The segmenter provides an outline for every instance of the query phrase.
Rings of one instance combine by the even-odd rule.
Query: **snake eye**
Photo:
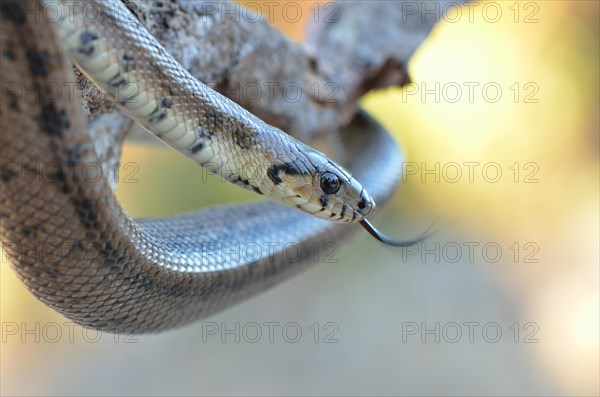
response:
[[[339,190],[340,186],[340,181],[338,177],[334,174],[329,172],[325,172],[321,177],[320,182],[320,186],[324,193],[329,194],[334,194]]]

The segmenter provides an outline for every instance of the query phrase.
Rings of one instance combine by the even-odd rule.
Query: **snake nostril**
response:
[[[358,211],[364,216],[368,216],[374,210],[375,206],[375,204],[372,198],[363,195],[357,204]]]
[[[373,208],[372,201],[368,199],[362,198],[357,204],[357,212],[364,217],[369,215],[371,212]]]

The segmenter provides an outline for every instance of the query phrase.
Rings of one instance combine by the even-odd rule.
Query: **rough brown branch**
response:
[[[124,1],[127,5],[179,62],[197,78],[240,104],[266,121],[301,139],[309,139],[319,134],[333,132],[350,121],[357,108],[357,100],[369,90],[393,85],[401,85],[409,81],[406,65],[412,54],[427,36],[440,15],[425,11],[435,9],[432,2],[419,2],[399,0],[387,1],[347,1],[327,5],[327,12],[308,28],[308,42],[303,45],[292,42],[262,19],[251,17],[246,10],[241,16],[224,12],[236,8],[226,1],[170,0],[137,1]],[[91,114],[96,109],[106,109],[106,104],[90,103]],[[86,97],[93,97],[93,89],[84,83]],[[437,10],[444,10],[449,2],[439,0]]]

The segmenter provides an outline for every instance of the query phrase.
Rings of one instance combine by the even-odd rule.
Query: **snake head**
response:
[[[351,223],[360,221],[375,211],[375,202],[359,182],[346,170],[323,154],[311,148],[303,147],[297,162],[288,163],[283,167],[271,167],[271,173],[286,186],[286,191],[293,194],[283,195],[280,200],[287,205],[317,217],[341,223]]]
[[[318,202],[321,207],[318,212],[313,215],[339,222],[350,223],[360,221],[373,213],[376,207],[374,201],[364,188],[350,173],[334,163],[330,162],[326,167],[321,167],[313,178],[312,188],[314,197],[318,197]]]

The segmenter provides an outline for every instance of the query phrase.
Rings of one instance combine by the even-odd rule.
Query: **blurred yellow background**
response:
[[[480,2],[476,5],[442,21],[410,62],[412,85],[369,93],[362,105],[396,135],[407,156],[405,181],[377,224],[392,236],[412,236],[438,214],[442,214],[442,230],[427,244],[463,248],[460,260],[443,250],[439,260],[422,252],[403,254],[380,245],[365,235],[346,245],[334,264],[321,264],[264,294],[207,320],[232,327],[236,322],[293,321],[307,329],[314,322],[338,324],[337,343],[325,344],[303,339],[300,343],[240,343],[201,339],[203,323],[158,335],[138,336],[134,344],[105,335],[97,344],[83,339],[79,328],[73,342],[63,337],[56,343],[8,334],[5,326],[67,321],[34,299],[23,287],[2,255],[1,278],[1,320],[3,325],[0,390],[3,395],[164,394],[308,394],[597,395],[599,391],[599,128],[599,5],[598,1]],[[196,167],[168,149],[127,145],[122,162],[139,164],[135,177],[139,182],[119,185],[118,196],[133,216],[167,215],[218,203],[252,200],[256,197],[211,177],[207,183],[189,183],[202,180]],[[504,335],[497,344],[476,333],[473,342],[463,338],[456,343],[444,334],[438,342],[422,330],[457,322],[465,332],[464,323],[498,324]],[[303,23],[287,24],[276,10],[273,22],[295,40],[302,40]],[[481,248],[487,244],[502,250],[498,261]],[[405,332],[414,324],[421,328],[415,337]],[[306,17],[315,2],[301,2]],[[465,243],[475,246],[471,261]]]

